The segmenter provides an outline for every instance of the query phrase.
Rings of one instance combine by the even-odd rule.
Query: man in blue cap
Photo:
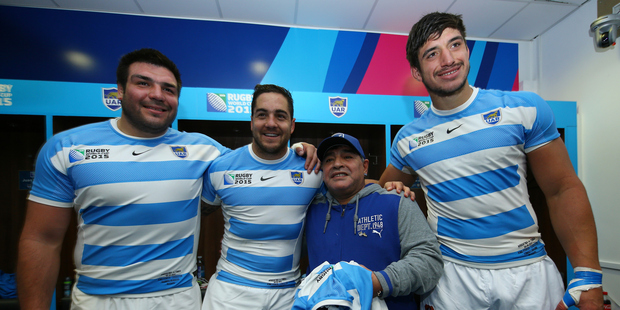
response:
[[[309,271],[326,261],[333,264],[343,261],[354,261],[373,271],[372,275],[373,295],[384,299],[389,309],[418,309],[413,294],[422,294],[431,290],[436,284],[442,274],[443,264],[437,242],[416,202],[396,193],[387,191],[375,183],[365,184],[365,176],[369,163],[358,140],[347,134],[337,133],[322,141],[318,148],[317,155],[322,162],[323,180],[328,192],[324,195],[318,195],[309,208],[307,215],[306,237],[308,247]]]

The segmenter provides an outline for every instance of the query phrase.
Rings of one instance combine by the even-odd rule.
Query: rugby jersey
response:
[[[265,160],[260,158],[253,152],[250,144],[219,158],[213,162],[204,185],[204,200],[215,205],[221,204],[225,225],[221,256],[217,266],[218,279],[224,281],[246,286],[268,288],[280,288],[295,287],[300,276],[299,265],[302,241],[302,233],[307,207],[322,185],[322,173],[307,173],[304,167],[306,160],[288,149],[286,155],[277,160]]]
[[[200,197],[204,175],[212,160],[229,150],[203,134],[180,132],[171,128],[162,136],[154,138],[138,138],[123,134],[116,126],[116,118],[108,121],[81,126],[55,135],[44,145],[37,159],[34,183],[28,199],[36,202],[57,207],[74,208],[77,213],[78,231],[74,256],[77,276],[77,288],[87,294],[98,295],[118,294],[149,296],[172,293],[190,288],[194,280],[192,274],[195,269],[200,216]]]
[[[543,258],[546,254],[540,235],[536,216],[529,199],[526,180],[526,154],[531,151],[559,137],[552,111],[546,102],[536,94],[528,92],[507,92],[474,88],[473,94],[466,103],[452,110],[446,111],[437,110],[433,106],[420,117],[406,125],[398,133],[391,148],[391,165],[406,173],[417,173],[427,198],[429,224],[437,236],[444,259],[475,267],[500,268],[523,265]]]

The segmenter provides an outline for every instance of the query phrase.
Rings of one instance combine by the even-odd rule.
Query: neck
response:
[[[252,141],[251,146],[252,152],[259,158],[265,160],[277,160],[282,158],[286,156],[288,147],[286,147],[279,151],[275,153],[266,152],[258,146],[256,142]]]
[[[463,87],[452,94],[448,96],[441,96],[437,94],[429,92],[433,106],[439,110],[451,110],[458,107],[463,104],[472,96],[473,90],[467,82]]]

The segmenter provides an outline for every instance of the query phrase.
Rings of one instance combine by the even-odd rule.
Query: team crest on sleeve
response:
[[[304,179],[304,175],[302,171],[290,171],[291,180],[297,185],[301,185],[303,183]]]
[[[501,109],[499,109],[483,114],[482,115],[484,122],[488,124],[489,125],[494,125],[500,122],[502,117]]]
[[[347,112],[348,98],[346,97],[329,97],[329,108],[331,113],[335,116],[339,118],[343,116]]]
[[[187,157],[188,156],[188,152],[186,147],[184,146],[170,146],[173,153],[178,157],[183,159]]]
[[[81,149],[71,149],[69,153],[69,162],[72,163],[73,163],[84,160],[85,158],[85,151]]]
[[[102,88],[102,99],[105,106],[109,109],[113,111],[118,111],[121,107],[121,103],[119,99],[118,98],[118,89],[116,88]]]

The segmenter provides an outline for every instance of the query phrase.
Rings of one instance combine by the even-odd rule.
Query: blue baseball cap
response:
[[[364,153],[362,148],[358,140],[354,137],[350,135],[342,133],[336,133],[331,136],[323,140],[319,145],[317,151],[317,155],[319,160],[323,161],[326,152],[331,148],[336,145],[347,145],[351,147],[357,151],[363,160],[365,159]]]

